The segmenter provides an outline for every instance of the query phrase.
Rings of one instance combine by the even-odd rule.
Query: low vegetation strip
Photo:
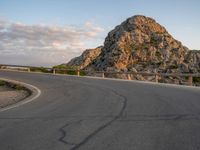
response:
[[[31,91],[23,86],[18,84],[16,84],[2,80],[0,80],[0,108],[3,108],[16,103],[20,101],[25,99],[26,98],[31,95]]]

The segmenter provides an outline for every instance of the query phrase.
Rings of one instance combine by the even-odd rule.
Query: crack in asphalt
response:
[[[61,127],[59,130],[60,131],[62,135],[61,136],[58,140],[63,143],[69,145],[73,146],[78,144],[75,143],[72,143],[66,140],[65,139],[65,138],[67,134],[65,130],[64,129],[71,125],[76,124],[78,124],[82,122],[82,120],[79,120],[79,121],[68,123]]]
[[[122,116],[127,104],[127,98],[124,96],[118,93],[112,89],[108,88],[105,88],[109,90],[117,96],[119,97],[123,100],[122,105],[122,107],[118,114],[118,115],[112,117],[112,119],[105,124],[96,129],[95,131],[90,134],[79,143],[78,144],[72,143],[70,143],[64,140],[64,139],[66,136],[66,131],[63,129],[65,128],[70,125],[67,124],[63,126],[63,127],[58,130],[61,131],[63,135],[61,137],[59,141],[60,141],[66,144],[74,145],[75,146],[70,149],[71,150],[76,150],[86,143],[94,136],[107,127]],[[91,86],[95,86],[87,83],[83,83]],[[95,88],[97,88],[96,85]],[[77,80],[76,81],[77,83]]]
[[[105,124],[96,129],[96,130],[85,138],[78,144],[76,145],[72,148],[69,150],[76,150],[85,144],[92,138],[97,134],[107,127],[109,126],[118,119],[122,116],[127,104],[127,99],[126,97],[122,95],[117,93],[116,91],[112,90],[110,91],[112,92],[116,95],[120,97],[121,97],[121,98],[123,101],[122,107],[118,115],[117,115],[111,120]]]
[[[80,123],[85,120],[80,120],[68,123],[67,123],[60,128],[58,129],[61,134],[61,135],[58,140],[60,142],[67,145],[71,146],[73,147],[69,150],[76,150],[78,149],[85,144],[96,135],[109,126],[116,121],[122,122],[131,121],[146,121],[165,120],[169,120],[196,119],[200,119],[194,114],[183,114],[161,115],[131,115],[125,116],[123,115],[126,108],[127,102],[127,98],[116,91],[112,89],[108,88],[106,89],[108,89],[113,93],[119,97],[120,97],[120,100],[119,100],[122,104],[121,108],[118,113],[117,115],[104,116],[111,119],[112,120],[108,121],[99,127],[90,134],[85,137],[80,143],[76,143],[70,142],[67,140],[66,141],[67,133],[67,128],[76,124],[80,124]],[[53,119],[66,118],[73,117],[79,119],[81,117],[80,116],[55,116],[53,117],[43,117],[23,118],[0,118],[1,119]],[[103,117],[99,115],[97,116],[85,116],[83,115],[82,117],[85,119],[87,117],[96,118],[101,117]],[[48,88],[45,90],[49,90],[54,88],[55,87],[51,88]],[[61,86],[58,86],[58,88],[61,88]]]

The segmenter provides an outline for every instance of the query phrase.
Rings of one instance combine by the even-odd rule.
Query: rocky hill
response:
[[[200,73],[200,51],[191,51],[180,42],[173,38],[164,27],[157,23],[154,19],[147,17],[138,15],[133,17],[129,18],[109,33],[104,42],[104,46],[99,48],[85,51],[82,56],[73,59],[66,65],[75,66],[79,66],[83,69],[92,69],[100,71],[102,70],[107,71],[120,71],[125,72],[129,71],[144,72],[153,73],[151,72],[174,73]]]
[[[98,47],[94,49],[89,49],[85,50],[81,56],[74,58],[67,63],[68,66],[72,66],[79,67],[81,69],[83,69],[89,66],[100,54],[102,50],[102,49],[101,45],[100,47]]]

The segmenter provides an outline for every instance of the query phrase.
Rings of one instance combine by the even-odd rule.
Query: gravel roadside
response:
[[[3,82],[5,81],[0,81],[1,85],[0,83],[0,108],[4,108],[5,107],[16,103],[24,99],[31,94],[26,90],[22,88],[21,89],[17,89],[15,88],[16,86],[15,87],[11,86],[11,87],[8,85]]]

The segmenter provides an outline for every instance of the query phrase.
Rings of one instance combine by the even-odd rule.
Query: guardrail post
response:
[[[191,87],[193,84],[193,78],[194,77],[190,76],[188,78],[188,83]]]
[[[102,78],[105,78],[105,73],[103,71],[102,75]]]
[[[128,80],[133,80],[131,78],[131,74],[128,74]]]
[[[157,73],[155,76],[155,82],[158,83],[158,78],[159,78]]]
[[[77,70],[77,76],[80,76],[80,70]]]
[[[53,74],[56,74],[56,69],[53,69]]]
[[[28,72],[31,72],[31,70],[32,69],[28,68]]]

